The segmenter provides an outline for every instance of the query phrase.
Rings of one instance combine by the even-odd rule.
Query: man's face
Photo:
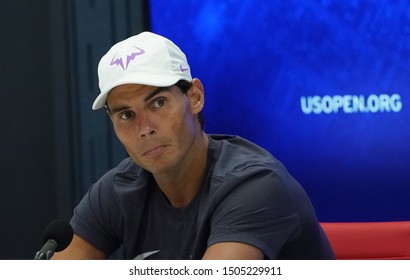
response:
[[[167,174],[169,172],[175,172],[195,152],[193,148],[196,137],[203,134],[196,115],[202,108],[203,103],[199,109],[197,105],[197,89],[191,88],[186,95],[175,85],[164,89],[150,86],[135,84],[126,84],[114,88],[107,97],[107,104],[116,134],[130,156],[137,164],[155,175]],[[199,92],[203,102],[203,92]]]

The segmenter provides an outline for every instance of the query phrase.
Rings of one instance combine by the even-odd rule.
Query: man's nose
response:
[[[154,127],[152,122],[149,117],[146,113],[143,113],[138,116],[139,138],[140,137],[142,138],[147,136],[152,135],[156,133],[156,131]]]

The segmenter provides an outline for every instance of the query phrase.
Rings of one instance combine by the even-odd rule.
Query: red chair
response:
[[[327,235],[332,246],[337,259],[368,259],[410,259],[410,221],[403,221],[399,222],[324,222],[320,224]]]

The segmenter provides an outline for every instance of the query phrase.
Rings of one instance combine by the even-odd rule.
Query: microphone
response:
[[[70,224],[64,220],[54,220],[46,226],[45,230],[44,228],[42,239],[44,244],[42,248],[35,254],[34,260],[49,260],[53,256],[54,252],[58,252],[63,250],[71,243],[73,236],[73,230]]]

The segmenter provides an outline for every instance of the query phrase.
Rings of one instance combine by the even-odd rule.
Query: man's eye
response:
[[[165,105],[166,102],[164,98],[160,98],[156,100],[153,103],[154,108],[159,108]]]
[[[133,114],[134,113],[130,111],[126,111],[124,112],[119,115],[120,119],[124,120],[128,120],[128,119],[132,118]]]

